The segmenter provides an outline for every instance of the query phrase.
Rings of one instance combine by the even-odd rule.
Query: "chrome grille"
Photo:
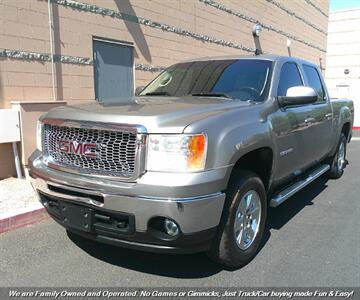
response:
[[[64,168],[78,169],[80,173],[84,173],[120,176],[130,176],[135,173],[136,150],[137,134],[131,132],[111,131],[94,129],[70,127],[52,125],[48,124],[44,124],[43,146],[44,154],[50,163],[66,167]],[[90,157],[76,153],[69,153],[60,150],[60,141],[64,141],[75,142],[75,144],[94,144],[98,145],[90,150],[94,157]]]

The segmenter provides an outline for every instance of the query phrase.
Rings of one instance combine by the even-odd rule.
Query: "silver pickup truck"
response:
[[[346,145],[351,140],[354,115],[353,102],[348,100],[330,100],[322,75],[316,65],[296,58],[264,55],[243,57],[236,56],[198,59],[175,64],[164,71],[132,99],[117,99],[104,103],[94,101],[77,106],[66,106],[53,109],[40,118],[38,126],[38,148],[30,158],[30,175],[41,202],[53,218],[71,232],[97,241],[135,249],[171,253],[186,253],[206,251],[211,258],[227,267],[239,267],[250,261],[257,253],[264,230],[268,207],[276,207],[322,174],[332,178],[340,178],[346,165]]]

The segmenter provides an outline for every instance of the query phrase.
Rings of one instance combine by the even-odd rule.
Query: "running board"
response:
[[[330,169],[330,166],[327,164],[325,164],[308,174],[307,177],[295,183],[276,194],[272,196],[270,203],[270,207],[276,207],[292,196],[320,176]]]

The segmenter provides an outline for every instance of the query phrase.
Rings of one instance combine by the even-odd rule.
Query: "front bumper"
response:
[[[188,197],[173,197],[175,188],[177,194],[180,193],[180,186],[172,187],[168,182],[147,185],[150,195],[135,196],[140,183],[104,182],[98,179],[94,180],[89,177],[64,172],[49,168],[41,161],[41,157],[37,157],[30,160],[30,172],[32,185],[39,194],[40,199],[52,217],[59,223],[71,231],[89,238],[99,241],[137,249],[161,252],[196,252],[206,250],[209,246],[220,220],[226,194],[220,192]],[[94,219],[90,221],[87,229],[64,222],[64,218],[61,214],[57,215],[48,207],[48,201],[69,204],[74,204],[84,209],[92,215],[104,215],[115,220],[120,216],[120,220],[123,216],[129,221],[129,232],[119,230],[103,230],[98,228]],[[157,217],[164,217],[172,219],[179,225],[181,233],[178,237],[170,239],[161,237],[150,230],[149,222]],[[183,186],[183,193],[187,194],[194,186],[199,185],[199,181],[188,180],[188,186]],[[166,198],[163,194],[167,189],[170,196]],[[213,178],[213,174],[205,174],[205,178]],[[157,189],[162,196],[153,196]],[[200,188],[203,192],[206,188],[205,183]],[[208,182],[210,189],[212,184]],[[146,178],[148,184],[150,179]]]

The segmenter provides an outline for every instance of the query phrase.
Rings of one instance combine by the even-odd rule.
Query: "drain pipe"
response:
[[[55,82],[54,62],[54,58],[53,39],[53,26],[52,13],[51,0],[48,0],[48,9],[49,25],[49,29],[50,45],[51,63],[52,82],[52,88],[53,100],[56,101]]]
[[[16,170],[17,176],[19,179],[23,178],[22,174],[20,161],[18,152],[17,147],[17,142],[12,142],[12,146],[14,157]]]

